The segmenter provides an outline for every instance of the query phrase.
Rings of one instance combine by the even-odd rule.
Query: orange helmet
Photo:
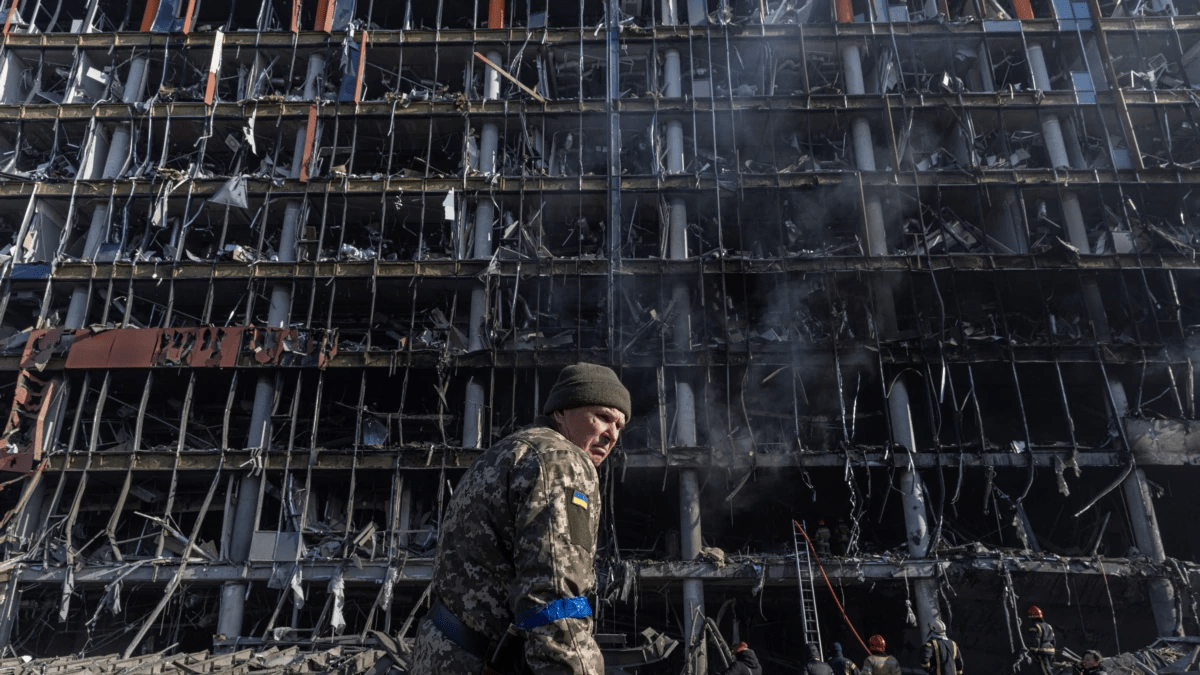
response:
[[[873,653],[883,653],[886,649],[886,640],[880,635],[876,634],[869,637],[868,642],[868,648]]]
[[[1035,618],[1039,619],[1043,618],[1043,613],[1041,609],[1035,605],[1031,605],[1028,609],[1027,616],[1030,618]]]
[[[734,647],[733,652],[736,654],[748,649],[747,643],[743,641],[744,642],[740,642]]]

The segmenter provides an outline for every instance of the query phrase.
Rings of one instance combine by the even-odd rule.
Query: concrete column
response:
[[[699,479],[696,470],[680,470],[680,551],[683,560],[694,560],[702,546],[702,536],[699,497]],[[688,644],[701,643],[692,666],[694,673],[707,673],[706,649],[702,639],[705,615],[703,580],[689,579],[683,582],[684,628]],[[696,444],[696,409],[693,388],[690,382],[680,379],[676,383],[675,444],[693,448]],[[687,259],[687,206],[683,198],[674,196],[671,200],[667,227],[668,259]],[[673,338],[675,350],[686,351],[691,349],[690,324],[690,293],[686,283],[679,282],[671,289],[674,308]],[[668,125],[667,151],[668,155],[668,170],[673,173],[682,172],[683,143],[682,124],[672,120]],[[680,87],[677,53],[675,59],[668,57],[667,79],[669,92]]]
[[[1122,484],[1129,511],[1135,541],[1141,553],[1160,563],[1167,559],[1161,539],[1151,495],[1143,470],[1136,467]],[[1147,580],[1147,589],[1153,612],[1158,633],[1162,637],[1175,637],[1183,635],[1181,618],[1177,609],[1175,591],[1170,580],[1163,578],[1152,578]]]
[[[919,474],[914,469],[906,469],[900,473],[900,487],[906,527],[906,542],[910,557],[925,558],[929,554],[930,537],[927,519],[926,492]],[[892,442],[912,453],[918,450],[914,433],[909,398],[905,381],[897,378],[888,391],[888,403]],[[868,193],[864,204],[869,256],[888,255],[885,225],[881,199]],[[915,596],[913,605],[922,636],[939,614],[935,582],[931,578],[914,581]],[[877,330],[885,337],[898,329],[893,293],[885,278],[876,278],[873,288],[875,297]],[[875,171],[874,146],[867,118],[859,117],[852,122],[852,131],[857,168],[862,171]],[[842,50],[844,74],[847,94],[865,94],[860,51],[855,45],[848,45]]]
[[[122,103],[133,104],[141,101],[143,97],[148,70],[148,59],[144,57],[135,57],[131,63],[122,95]]]
[[[247,559],[258,519],[261,476],[248,474],[241,479],[230,542],[230,561],[243,564]],[[266,450],[270,447],[271,429],[270,419],[275,399],[275,378],[273,374],[260,375],[256,384],[249,434],[246,447]],[[242,636],[244,604],[248,585],[244,582],[225,584],[222,590],[217,633],[231,639]],[[296,262],[303,203],[300,199],[286,202],[277,259],[282,262]],[[285,281],[273,285],[268,316],[268,328],[285,328],[290,323],[291,285]],[[304,98],[311,101],[317,98],[325,67],[324,53],[313,53],[309,59],[304,91]],[[299,179],[302,170],[305,134],[300,132],[297,136],[291,169],[291,179]]]
[[[464,406],[463,447],[482,447],[484,443],[483,435],[485,428],[485,393],[482,379],[473,376],[468,380]],[[494,207],[489,197],[485,196],[476,201],[476,211],[472,252],[475,259],[490,259],[493,252],[493,223],[495,216]],[[468,339],[468,350],[477,351],[484,348],[483,332],[486,313],[486,290],[481,284],[472,290]],[[485,122],[481,132],[479,171],[485,174],[495,173],[498,148],[498,125],[494,122]],[[485,68],[484,95],[485,100],[496,100],[500,95],[500,76],[494,69]],[[498,51],[488,52],[488,59],[499,66],[503,65],[502,56]]]
[[[664,70],[664,77],[666,84],[665,96],[669,98],[677,98],[682,96],[681,77],[681,56],[679,51],[675,49],[669,49],[665,51]]]
[[[1040,116],[1042,121],[1043,140],[1049,156],[1052,168],[1067,168],[1071,166],[1060,120],[1057,114],[1043,112]],[[1052,87],[1042,48],[1037,44],[1030,44],[1028,48],[1028,56],[1034,87],[1042,91],[1049,91]]]

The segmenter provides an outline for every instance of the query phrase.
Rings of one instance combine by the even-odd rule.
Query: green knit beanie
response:
[[[599,365],[587,363],[579,363],[564,368],[550,392],[543,409],[543,414],[549,415],[556,411],[593,405],[613,407],[624,413],[627,423],[631,416],[631,396],[612,369]]]

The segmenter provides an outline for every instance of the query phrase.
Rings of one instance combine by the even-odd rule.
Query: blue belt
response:
[[[527,630],[541,626],[563,618],[584,618],[592,616],[592,609],[586,598],[581,596],[570,598],[562,598],[549,603],[535,610],[527,610],[519,615],[514,623],[518,629]]]
[[[472,655],[486,661],[486,652],[491,641],[487,636],[469,627],[443,605],[440,600],[435,600],[427,616],[445,637]]]

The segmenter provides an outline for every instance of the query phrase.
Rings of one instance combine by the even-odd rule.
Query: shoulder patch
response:
[[[587,495],[579,491],[573,491],[572,503],[585,509],[585,510],[589,508],[589,501]]]
[[[591,550],[594,546],[590,513],[590,500],[586,493],[572,488],[566,488],[567,503],[566,511],[569,539],[575,544]]]

